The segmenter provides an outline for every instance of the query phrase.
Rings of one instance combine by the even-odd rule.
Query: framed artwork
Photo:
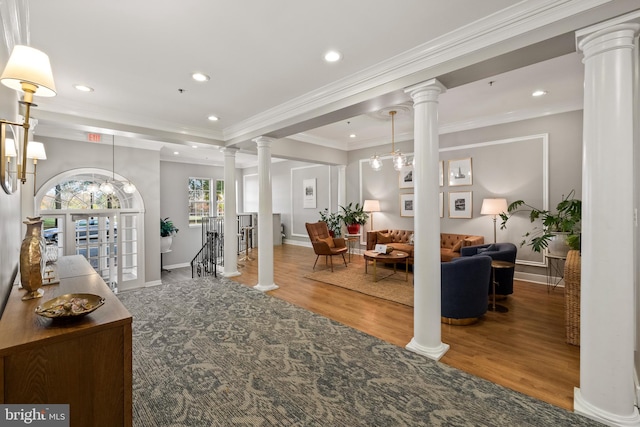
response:
[[[472,194],[471,190],[466,192],[449,192],[449,218],[472,218]]]
[[[439,161],[439,186],[443,186],[444,184],[444,161],[440,160],[442,161]]]
[[[399,188],[414,188],[414,184],[413,169],[412,167],[404,167],[399,173]]]
[[[400,194],[400,217],[414,217],[414,194],[413,193],[409,194]]]
[[[440,218],[443,218],[444,216],[444,211],[443,192],[440,192],[439,195],[439,210]]]
[[[303,208],[307,208],[314,209],[316,208],[316,179],[315,178],[311,179],[307,179],[303,180]]]
[[[472,165],[471,158],[464,158],[466,159],[453,160],[449,160],[449,168],[448,172],[449,180],[449,186],[455,186],[472,185]]]

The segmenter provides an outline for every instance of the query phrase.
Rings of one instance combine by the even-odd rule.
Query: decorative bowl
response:
[[[49,318],[73,318],[83,316],[92,312],[104,304],[105,299],[98,295],[82,293],[73,293],[59,296],[48,301],[37,307],[35,311],[38,315]]]

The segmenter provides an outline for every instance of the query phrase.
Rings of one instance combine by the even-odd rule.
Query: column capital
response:
[[[405,93],[408,93],[411,97],[415,99],[418,94],[427,93],[432,93],[436,95],[436,96],[442,93],[445,93],[447,89],[439,80],[434,78],[405,88]]]
[[[264,136],[260,136],[253,139],[251,140],[256,143],[258,147],[269,147],[275,140],[275,138],[268,137]]]
[[[238,148],[234,147],[222,147],[221,146],[220,151],[224,153],[225,157],[235,157],[235,155],[239,150]]]
[[[625,48],[630,49],[634,49],[634,40],[640,29],[640,23],[625,23],[613,25],[605,28],[589,28],[576,33],[577,46],[584,54],[586,59],[598,54],[617,49]]]

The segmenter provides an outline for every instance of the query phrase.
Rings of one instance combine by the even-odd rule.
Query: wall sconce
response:
[[[34,166],[33,172],[26,171],[26,165],[15,164],[15,159],[17,155],[15,140],[11,138],[5,138],[5,148],[2,174],[4,178],[2,184],[6,192],[10,194],[13,192],[15,181],[14,177],[18,175],[34,174],[34,195],[36,190],[36,181],[35,183],[37,160],[47,160],[46,151],[43,143],[34,141],[28,141],[26,153],[27,159],[32,159]]]
[[[24,185],[26,181],[26,174],[27,152],[30,123],[30,106],[37,106],[33,102],[33,96],[53,97],[56,93],[49,58],[45,53],[28,46],[16,45],[13,50],[5,68],[0,78],[0,82],[10,88],[24,93],[23,98],[19,103],[25,106],[23,123],[13,122],[2,119],[0,123],[2,128],[0,134],[0,156],[3,165],[6,165],[5,159],[9,157],[6,152],[10,151],[6,148],[7,142],[6,133],[7,125],[21,126],[24,130],[22,145],[18,147],[17,153],[21,155],[21,159],[18,163],[18,177]],[[2,170],[2,186],[9,195],[13,190],[9,191],[5,182],[6,173],[12,173],[7,170]]]
[[[36,172],[37,164],[38,160],[47,160],[45,148],[43,143],[34,141],[29,141],[27,147],[27,158],[33,160],[34,168],[33,173],[34,177],[33,182],[34,196],[36,192]],[[24,168],[26,171],[26,164]]]

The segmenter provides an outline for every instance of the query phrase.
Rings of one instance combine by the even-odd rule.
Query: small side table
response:
[[[501,305],[496,305],[496,284],[495,273],[496,269],[503,268],[515,268],[515,264],[511,262],[499,260],[492,260],[491,264],[492,270],[492,303],[488,305],[488,310],[496,312],[504,313],[508,312],[508,308]]]
[[[359,242],[361,235],[361,233],[354,234],[350,234],[346,233],[345,235],[345,239],[347,243],[348,250],[349,262],[351,262],[351,256],[353,249],[353,244]]]
[[[547,290],[549,292],[557,287],[559,283],[563,280],[564,276],[564,264],[563,264],[566,259],[566,255],[558,255],[547,253],[545,253],[546,263],[547,264],[546,268]]]

